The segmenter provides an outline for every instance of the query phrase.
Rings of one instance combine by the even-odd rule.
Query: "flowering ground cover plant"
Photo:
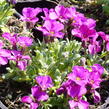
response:
[[[108,63],[109,45],[109,41],[108,39],[109,35],[104,32],[96,30],[96,20],[87,17],[83,14],[77,11],[75,7],[66,7],[62,5],[58,5],[53,9],[41,8],[37,7],[37,8],[26,7],[22,10],[22,14],[19,20],[25,24],[26,28],[26,32],[32,33],[31,32],[33,28],[38,30],[43,33],[43,40],[42,42],[37,39],[37,44],[31,34],[27,35],[27,36],[21,33],[9,32],[3,32],[0,38],[0,65],[4,65],[9,64],[9,67],[7,67],[8,73],[1,75],[2,79],[8,79],[20,82],[24,81],[31,85],[31,94],[25,95],[20,98],[20,102],[25,103],[31,109],[73,109],[89,109],[91,102],[90,104],[89,98],[97,105],[101,99],[98,89],[100,88],[100,85],[103,80],[103,76],[106,76],[105,72],[108,70],[107,63]],[[43,12],[44,15],[40,14]],[[40,18],[37,16],[41,15]],[[42,19],[42,21],[39,20]]]

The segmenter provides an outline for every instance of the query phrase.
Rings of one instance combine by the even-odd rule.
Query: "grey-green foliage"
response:
[[[56,41],[52,43],[44,44],[46,43],[38,43],[36,44],[34,49],[35,55],[33,56],[32,54],[32,62],[30,66],[28,68],[26,74],[27,72],[27,76],[28,74],[30,78],[34,78],[37,75],[50,75],[54,80],[57,84],[64,79],[67,73],[71,72],[72,66],[77,65],[79,65],[80,59],[81,58],[80,53],[81,44],[76,41],[57,41],[59,40]]]
[[[21,71],[16,67],[14,63],[10,63],[11,67],[9,68],[8,69],[9,73],[8,73],[3,77],[6,79],[12,79],[16,81],[34,81],[34,78],[38,75],[50,75],[53,79],[57,86],[63,81],[67,74],[71,72],[72,70],[72,66],[76,65],[80,65],[80,60],[81,56],[80,53],[81,47],[81,43],[78,42],[74,40],[75,41],[68,41],[70,40],[65,41],[61,41],[55,40],[57,41],[53,41],[55,42],[44,44],[46,43],[36,43],[30,48],[31,52],[30,54],[31,58],[31,62],[29,66],[28,66],[26,71]]]
[[[0,26],[5,25],[3,24],[7,24],[6,23],[9,18],[13,13],[13,11],[12,6],[7,3],[6,0],[0,0]]]

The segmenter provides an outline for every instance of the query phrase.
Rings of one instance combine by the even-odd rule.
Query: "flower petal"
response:
[[[26,103],[32,103],[32,98],[29,96],[24,96],[21,98],[21,102]]]

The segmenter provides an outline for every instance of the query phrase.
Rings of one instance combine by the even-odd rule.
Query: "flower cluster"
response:
[[[24,70],[26,69],[28,63],[28,59],[29,60],[31,59],[29,55],[26,55],[26,48],[32,45],[33,39],[29,37],[23,36],[18,36],[18,34],[11,35],[10,33],[3,33],[3,34],[2,36],[4,40],[5,38],[4,43],[6,39],[6,43],[4,44],[1,40],[0,43],[0,64],[2,65],[6,65],[8,62],[8,60],[11,60],[16,62],[16,67],[17,65],[19,69],[23,71]],[[7,40],[9,44],[7,46]],[[4,47],[8,49],[3,49]]]
[[[36,109],[40,106],[40,102],[43,101],[49,100],[48,99],[49,97],[46,91],[47,91],[47,89],[52,87],[53,85],[53,84],[52,80],[50,76],[37,76],[35,79],[38,84],[38,85],[32,87],[31,90],[31,94],[32,92],[31,96],[25,96],[21,98],[21,100],[23,103],[27,103],[30,104],[30,109]]]
[[[67,7],[61,6],[56,6],[55,9],[49,9],[51,10],[44,9],[45,16],[44,19],[45,21],[42,27],[38,27],[38,29],[42,31],[45,34],[43,35],[49,36],[46,31],[53,34],[51,36],[57,37],[59,38],[63,38],[64,36],[65,30],[66,32],[66,24],[68,29],[69,26],[71,26],[71,32],[73,36],[80,38],[83,43],[84,43],[84,47],[88,47],[90,53],[93,54],[94,54],[100,51],[101,49],[100,45],[100,41],[97,41],[98,35],[98,34],[95,29],[96,23],[96,21],[90,18],[86,18],[84,15],[84,14],[77,12],[75,8],[73,7],[65,8]],[[60,24],[55,25],[58,27],[55,30],[55,31],[49,28],[50,26],[48,25],[52,25],[53,23],[54,22],[60,22],[63,27],[58,30],[60,26]],[[64,32],[64,33],[59,35],[58,36],[54,34],[57,29],[57,31],[58,33],[63,30]],[[69,24],[69,23],[70,21],[70,25],[67,25]],[[53,28],[55,26],[51,26]],[[61,37],[59,36],[61,35]]]
[[[68,80],[66,82],[62,83],[61,87],[58,89],[57,89],[56,93],[59,95],[63,93],[65,95],[67,95],[71,97],[72,99],[69,100],[69,104],[71,109],[75,109],[77,107],[80,109],[88,109],[89,104],[88,102],[83,100],[83,95],[84,97],[86,93],[92,93],[92,94],[94,98],[94,102],[96,103],[100,101],[100,96],[98,92],[95,90],[100,87],[100,82],[102,81],[101,76],[103,74],[104,70],[104,68],[98,64],[94,64],[91,68],[91,71],[90,71],[87,69],[81,66],[74,66],[71,73],[67,75]]]
[[[40,8],[32,8],[28,7],[30,8],[24,8],[22,11],[22,12],[21,20],[28,22],[30,24],[30,28],[32,26],[33,27],[34,26],[37,21],[38,23],[39,18],[37,16],[41,11],[42,13],[42,9]]]
[[[56,9],[52,9],[42,8],[44,9],[36,8],[24,8],[22,12],[23,16],[20,18],[24,21],[32,23],[34,26],[37,21],[38,21],[38,17],[36,17],[40,12],[44,12],[44,16],[41,16],[43,20],[43,24],[39,26],[39,24],[36,28],[41,31],[42,31],[45,36],[57,38],[64,38],[64,36],[66,36],[71,37],[67,35],[70,32],[73,36],[78,38],[81,39],[84,48],[88,49],[89,53],[93,55],[101,51],[102,50],[101,48],[103,40],[105,41],[106,45],[106,50],[109,50],[108,37],[109,36],[102,32],[97,32],[95,28],[96,26],[96,21],[93,19],[85,17],[84,14],[80,13],[76,11],[76,8],[72,7],[65,7],[61,5],[59,5],[54,8]],[[70,28],[70,29],[68,32],[68,28]]]

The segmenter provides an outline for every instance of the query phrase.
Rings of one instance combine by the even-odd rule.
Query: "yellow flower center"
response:
[[[75,101],[78,101],[78,98],[76,97],[75,96],[73,100]]]
[[[54,34],[54,31],[50,31],[51,34]]]
[[[76,80],[81,80],[81,78],[80,77],[76,77]]]
[[[76,23],[75,19],[74,21],[73,19],[72,23]]]
[[[94,84],[94,80],[91,80],[90,83],[93,84]]]
[[[74,17],[71,17],[70,20],[74,20]]]

